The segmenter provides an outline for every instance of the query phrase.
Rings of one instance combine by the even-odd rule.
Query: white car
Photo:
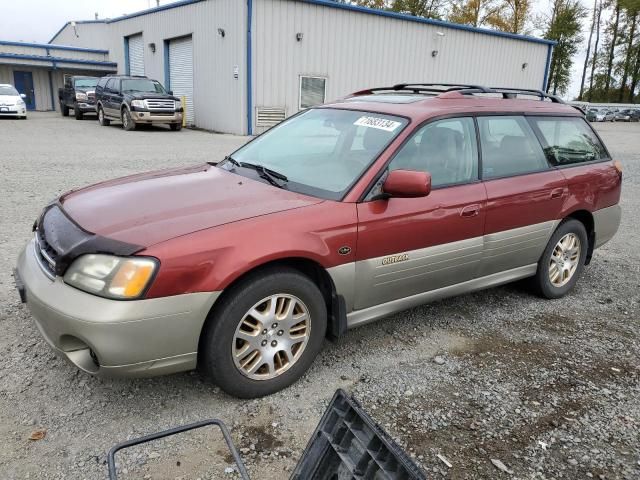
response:
[[[0,84],[0,117],[10,116],[25,119],[27,118],[27,112],[26,105],[24,101],[25,95],[19,93],[11,84]]]

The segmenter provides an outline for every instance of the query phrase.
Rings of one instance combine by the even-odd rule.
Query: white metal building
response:
[[[40,44],[4,41],[0,41],[0,83],[6,83],[15,85],[19,92],[26,94],[25,102],[29,110],[38,110],[42,111],[59,109],[57,94],[58,88],[64,85],[64,75],[92,75],[99,76],[116,71],[117,65],[109,60],[109,52],[106,50],[48,44]]]
[[[364,88],[406,82],[472,83],[494,86],[542,89],[546,83],[553,42],[546,40],[365,8],[327,0],[184,0],[106,21],[68,22],[50,42],[109,50],[109,61],[117,63],[119,73],[144,74],[160,81],[177,95],[186,97],[189,123],[202,128],[237,134],[257,133],[306,107],[334,99]]]

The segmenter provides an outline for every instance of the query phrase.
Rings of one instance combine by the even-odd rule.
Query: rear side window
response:
[[[601,160],[608,158],[606,151],[595,134],[582,118],[552,117],[529,117],[533,125],[540,131],[545,143],[545,152],[549,161],[556,166],[568,165]]]
[[[549,168],[543,149],[526,119],[522,116],[489,116],[477,118],[480,134],[482,153],[482,178],[487,179],[531,173],[544,170]]]
[[[473,118],[460,118],[443,120],[430,123],[419,129],[404,145],[389,165],[389,170],[407,170],[424,171],[430,173],[433,187],[459,184],[471,182],[478,179],[478,164],[477,143]]]

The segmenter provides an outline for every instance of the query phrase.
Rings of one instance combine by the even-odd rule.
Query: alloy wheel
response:
[[[292,295],[280,293],[262,299],[251,308],[240,321],[234,335],[232,346],[232,354],[235,365],[244,376],[254,380],[268,380],[278,376],[290,369],[300,358],[309,340],[311,331],[311,320],[307,306],[298,298]]]
[[[570,281],[579,265],[581,253],[581,245],[580,240],[576,234],[572,233],[568,233],[561,238],[555,246],[550,258],[549,267],[549,279],[552,285],[556,287],[562,287]]]

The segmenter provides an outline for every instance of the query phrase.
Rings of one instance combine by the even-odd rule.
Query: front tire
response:
[[[131,116],[130,112],[127,108],[123,108],[121,117],[123,128],[124,130],[129,131],[135,130],[136,126],[136,125]]]
[[[74,107],[74,115],[76,120],[82,120],[83,118],[83,114],[79,109],[76,104]]]
[[[182,128],[182,124],[180,123],[173,123],[169,125],[171,130],[174,131],[180,131]]]
[[[62,103],[60,103],[60,108],[62,116],[67,117],[69,116],[69,108],[65,105]]]
[[[587,233],[584,224],[575,219],[567,219],[562,222],[551,237],[538,263],[537,272],[533,280],[533,285],[537,293],[541,296],[548,299],[555,299],[560,298],[567,294],[574,286],[582,272],[589,246]]]
[[[98,121],[101,126],[109,126],[110,124],[110,120],[106,118],[104,112],[103,108],[100,106],[98,108]]]
[[[325,301],[317,286],[307,277],[292,268],[272,268],[248,276],[229,291],[208,317],[202,334],[199,352],[199,366],[226,392],[239,398],[255,398],[271,394],[289,386],[300,378],[310,366],[321,349],[326,331],[327,314]]]

